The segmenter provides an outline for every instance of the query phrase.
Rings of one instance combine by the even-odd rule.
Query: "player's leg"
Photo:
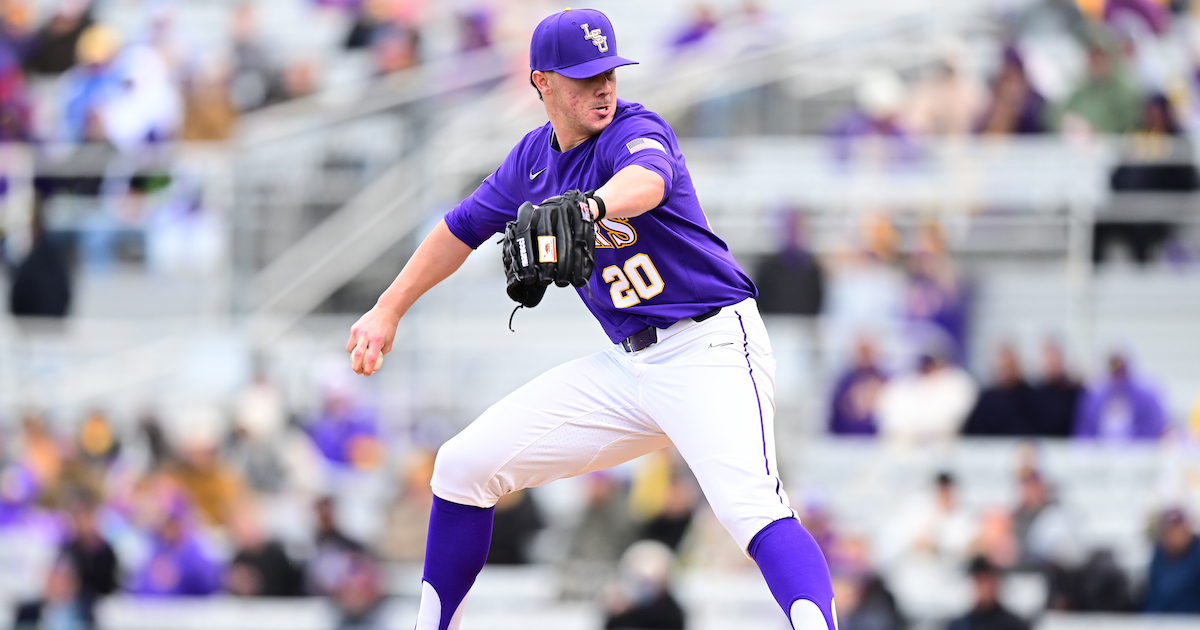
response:
[[[756,562],[779,604],[796,630],[833,630],[836,625],[828,566],[814,539],[800,524],[790,507],[778,476],[773,430],[774,364],[766,334],[752,301],[724,309],[718,316],[682,331],[633,361],[644,362],[643,397],[645,408],[669,436],[690,466],[718,519]]]
[[[462,602],[486,560],[491,536],[493,506],[501,496],[524,488],[539,486],[560,478],[606,468],[670,444],[663,432],[636,410],[637,384],[627,359],[610,350],[556,367],[498,402],[438,451],[432,484],[435,496],[427,542],[422,595],[416,630],[456,630],[462,613]]]

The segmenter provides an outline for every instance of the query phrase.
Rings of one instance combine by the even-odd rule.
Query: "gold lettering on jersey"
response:
[[[585,35],[585,39],[591,40],[594,45],[598,48],[600,52],[608,52],[607,37],[601,34],[600,28],[589,30],[589,24],[585,24],[580,25]]]
[[[633,227],[624,219],[606,219],[600,221],[595,232],[597,248],[617,249],[634,244],[637,240],[637,234]]]
[[[557,259],[556,236],[538,236],[539,263],[558,263]]]

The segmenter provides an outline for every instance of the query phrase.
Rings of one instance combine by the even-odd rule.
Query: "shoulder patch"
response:
[[[626,147],[631,154],[635,153],[644,149],[656,149],[665,153],[667,152],[663,145],[657,140],[650,138],[637,138],[627,143]]]

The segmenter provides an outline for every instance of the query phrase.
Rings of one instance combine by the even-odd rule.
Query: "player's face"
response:
[[[552,90],[546,104],[555,110],[562,122],[571,127],[578,133],[587,136],[597,135],[612,121],[616,105],[615,86],[615,69],[586,79],[572,79],[555,73],[550,76]]]

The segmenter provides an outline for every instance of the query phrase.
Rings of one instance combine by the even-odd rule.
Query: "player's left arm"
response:
[[[630,164],[619,171],[594,193],[605,202],[605,218],[632,218],[651,210],[660,205],[664,197],[666,183],[659,173],[638,164]],[[588,199],[593,218],[598,215],[598,208],[595,199]]]

